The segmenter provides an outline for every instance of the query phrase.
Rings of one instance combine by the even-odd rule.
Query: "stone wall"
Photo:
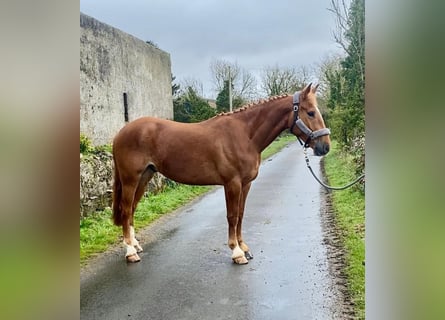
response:
[[[94,145],[110,144],[114,136],[126,124],[124,100],[126,100],[128,121],[131,121],[142,116],[152,116],[169,119],[173,119],[173,110],[171,86],[171,63],[169,54],[145,42],[86,15],[81,13],[80,18],[80,132],[89,137]]]
[[[111,207],[112,201],[112,184],[113,180],[112,167],[112,155],[106,151],[98,154],[83,156],[85,155],[80,154],[80,214],[81,218],[97,211],[105,209],[107,207]]]
[[[113,175],[113,163],[111,153],[104,151],[103,151],[87,155],[80,155],[80,218],[93,214],[97,211],[101,211],[108,207],[111,207],[112,203]],[[147,186],[147,192],[154,194],[161,192],[165,188],[167,179],[159,173],[155,173],[154,177],[150,181]]]

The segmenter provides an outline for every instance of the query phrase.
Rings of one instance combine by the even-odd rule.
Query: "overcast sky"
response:
[[[330,6],[330,0],[219,0],[195,0],[191,1],[179,0],[93,0],[80,0],[80,11],[97,19],[145,41],[150,40],[171,55],[172,72],[178,81],[190,78],[199,80],[203,84],[204,94],[208,97],[216,97],[210,71],[210,62],[215,59],[223,59],[237,64],[258,77],[263,68],[269,66],[292,67],[313,66],[330,54],[343,53],[333,39],[334,15],[327,10]]]

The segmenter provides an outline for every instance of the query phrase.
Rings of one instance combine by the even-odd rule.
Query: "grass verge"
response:
[[[134,220],[136,229],[142,228],[147,226],[162,215],[172,211],[184,205],[200,195],[210,190],[213,187],[203,186],[194,186],[179,184],[168,187],[162,192],[156,195],[144,196],[141,200],[137,207]],[[111,245],[115,245],[121,237],[122,232],[120,227],[114,226],[111,218],[112,214],[111,209],[105,209],[104,211],[95,213],[90,216],[85,218],[80,221],[80,261],[81,265],[85,265],[89,258],[99,253],[106,251]],[[268,158],[279,151],[296,138],[290,135],[283,135],[278,138],[267,148],[262,152],[262,159]]]
[[[263,160],[269,157],[278,152],[290,143],[296,140],[296,136],[288,134],[282,134],[284,135],[280,135],[277,139],[275,139],[273,143],[268,146],[261,154],[261,156],[262,160]]]
[[[141,200],[136,210],[135,217],[135,228],[141,228],[146,226],[158,218],[163,214],[170,212],[187,203],[193,199],[211,189],[210,187],[178,184],[174,186],[168,187],[161,193],[154,195],[144,196]],[[122,233],[121,228],[114,225],[111,218],[112,214],[111,209],[105,209],[105,210],[85,218],[80,221],[80,261],[82,265],[92,256],[106,250],[111,245],[116,244]]]
[[[365,244],[364,240],[365,232],[365,194],[355,186],[342,191],[333,191],[331,198],[336,217],[337,226],[339,227],[346,252],[346,261],[347,265],[346,272],[348,279],[348,288],[355,306],[355,311],[358,319],[365,319]],[[352,162],[352,157],[345,154],[340,151],[337,143],[333,142],[331,150],[328,155],[324,157],[324,167],[328,180],[331,185],[344,185],[355,178],[355,171]]]

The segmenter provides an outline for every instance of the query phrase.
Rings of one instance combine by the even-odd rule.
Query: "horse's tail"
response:
[[[122,192],[122,184],[120,178],[119,172],[116,161],[114,159],[114,173],[113,194],[113,221],[116,226],[121,226],[122,224],[121,204]]]

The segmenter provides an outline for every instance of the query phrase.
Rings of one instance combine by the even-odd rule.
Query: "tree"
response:
[[[215,116],[216,114],[215,110],[202,98],[196,93],[192,87],[187,87],[183,93],[173,100],[174,114],[174,120],[180,122],[185,122],[189,123],[194,122],[199,122]]]
[[[345,0],[331,0],[331,7],[329,10],[334,13],[336,21],[336,28],[333,33],[334,39],[344,50],[347,54],[345,58],[341,63],[343,68],[342,75],[346,82],[347,92],[351,95],[348,100],[352,100],[357,104],[364,104],[365,59],[365,34],[364,30],[365,16],[365,7],[364,0],[352,0],[348,9]]]
[[[171,74],[172,84],[172,95],[173,97],[177,97],[179,95],[180,91],[180,85],[176,83],[174,83],[174,82],[176,78],[173,74]]]
[[[346,56],[340,60],[340,63],[331,68],[326,68],[324,72],[325,78],[329,84],[328,106],[332,111],[328,117],[335,136],[343,146],[347,146],[356,137],[364,135],[364,86],[365,76],[364,72],[365,68],[364,43],[365,39],[364,26],[365,11],[364,0],[352,0],[349,9],[344,0],[331,0],[332,8],[329,10],[334,13],[336,20],[336,29],[334,32],[334,39],[346,51]]]
[[[305,67],[300,67],[299,72],[294,68],[281,68],[277,65],[273,67],[268,67],[264,68],[261,77],[261,87],[263,92],[268,96],[273,96],[288,93],[292,93],[296,91],[301,90],[310,80],[310,74],[309,70]]]
[[[225,83],[230,78],[232,85],[232,95],[243,100],[250,100],[256,96],[256,87],[257,85],[255,77],[249,72],[245,69],[241,68],[237,63],[231,63],[227,61],[223,60],[213,60],[210,65],[210,70],[212,75],[215,88],[215,91],[219,93],[224,89]]]
[[[225,112],[229,111],[230,107],[229,98],[229,81],[225,81],[224,83],[224,87],[223,88],[219,93],[216,100],[217,112]],[[243,99],[238,96],[234,96],[236,97],[232,97],[232,108],[235,109],[241,107],[245,102]],[[233,90],[233,85],[232,88]]]
[[[347,52],[348,54],[342,63],[344,70],[344,75],[346,80],[346,84],[351,93],[351,99],[357,104],[364,105],[365,59],[365,54],[364,50],[365,44],[365,38],[364,25],[365,13],[364,0],[354,0],[351,4],[348,17],[348,28],[345,32],[345,37],[348,42]]]
[[[337,55],[327,57],[320,63],[319,68],[319,72],[320,86],[318,92],[323,100],[326,101],[326,105],[328,109],[333,110],[336,106],[340,106],[345,104],[345,80],[343,76],[341,62],[345,58],[341,56]]]
[[[194,92],[196,94],[199,96],[203,97],[204,94],[203,85],[201,81],[195,78],[191,77],[186,77],[181,82],[181,86],[185,88],[191,88]]]

